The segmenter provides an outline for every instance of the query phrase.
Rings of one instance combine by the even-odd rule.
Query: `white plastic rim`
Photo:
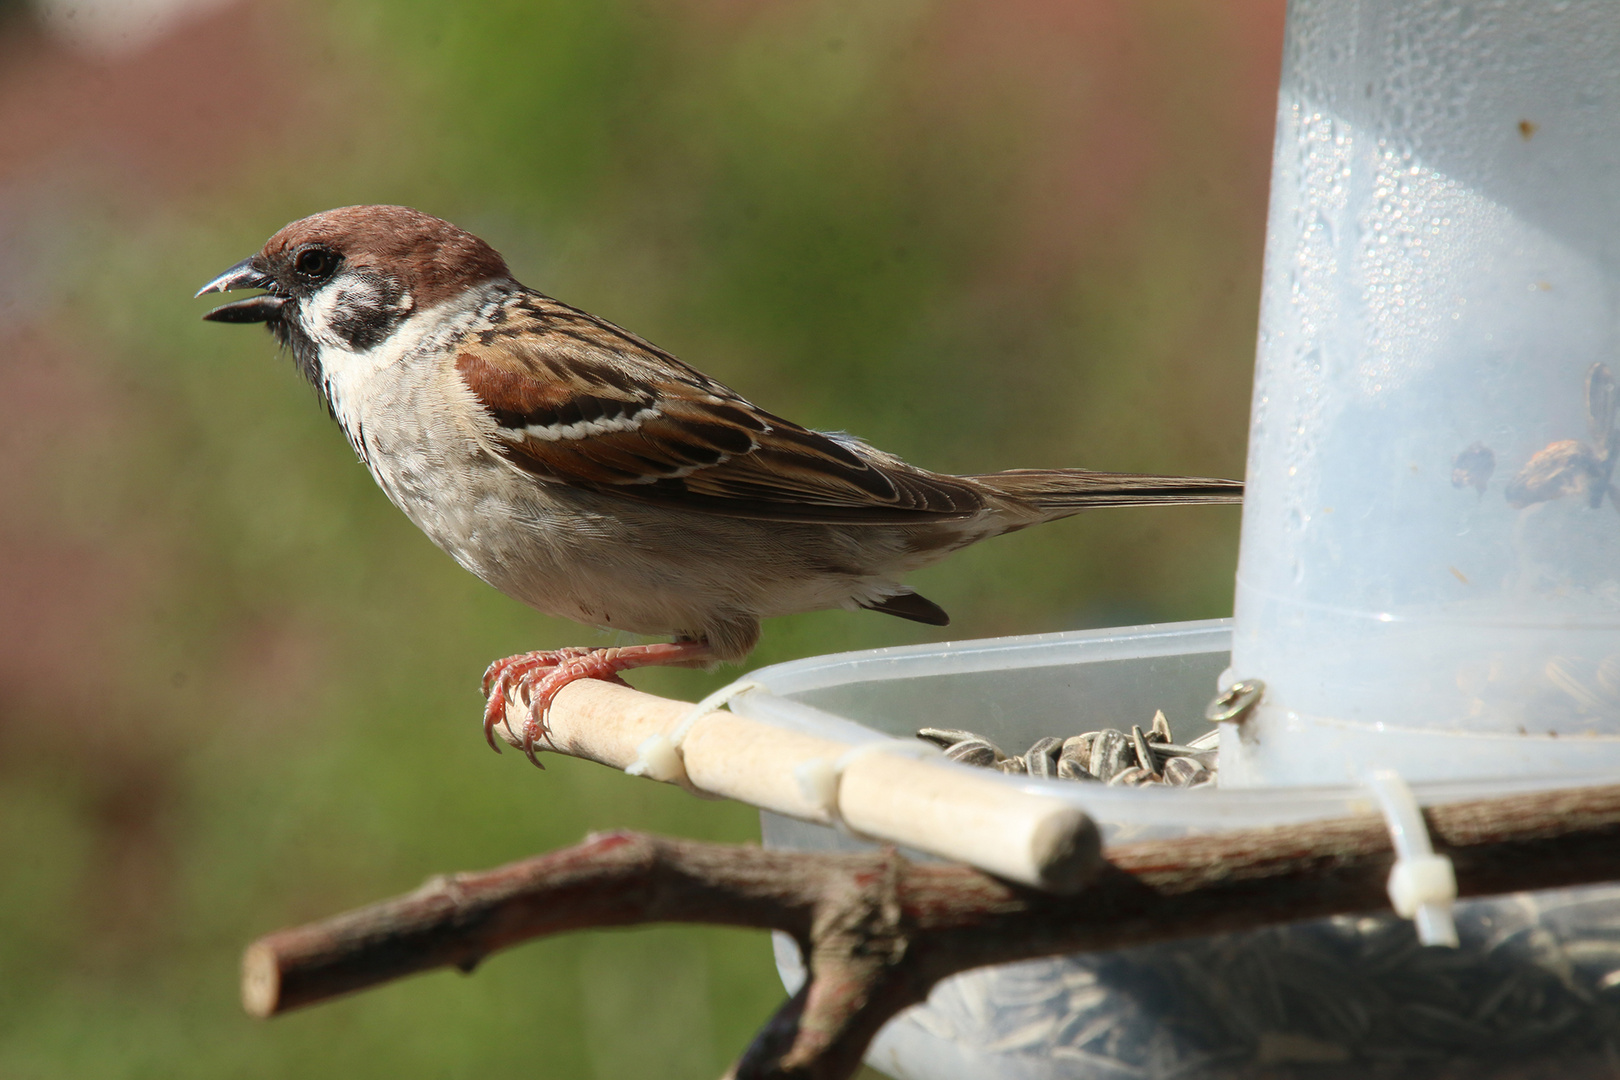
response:
[[[857,688],[863,684],[1058,667],[1084,669],[1084,665],[1196,654],[1225,654],[1230,644],[1231,620],[1205,621],[991,639],[835,654],[761,668],[746,676],[761,687],[730,701],[732,711],[764,723],[855,743],[893,737],[888,734],[796,699],[831,688]],[[1378,812],[1375,801],[1358,782],[1339,785],[1180,789],[1161,787],[1126,788],[995,774],[994,781],[1079,807],[1091,815],[1107,835],[1126,828],[1135,836],[1267,826]],[[1588,767],[1551,775],[1507,774],[1496,777],[1412,783],[1413,790],[1422,805],[1504,796],[1511,793],[1613,782],[1616,773]],[[933,718],[917,715],[913,726],[927,726]],[[1223,745],[1237,733],[1223,731]]]
[[[746,677],[780,698],[837,685],[1057,666],[1069,664],[1231,651],[1231,619],[1209,620],[993,638],[828,654],[774,665],[751,673]]]

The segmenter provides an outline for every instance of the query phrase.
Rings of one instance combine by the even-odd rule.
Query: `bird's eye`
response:
[[[335,269],[338,262],[338,256],[327,248],[311,247],[299,253],[294,262],[294,269],[300,276],[310,280],[317,281],[327,278]]]

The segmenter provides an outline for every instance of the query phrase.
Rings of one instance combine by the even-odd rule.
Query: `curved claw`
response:
[[[481,690],[486,699],[490,697],[493,685],[500,670],[510,662],[511,658],[502,658],[491,663],[483,674],[481,684]]]
[[[545,766],[538,758],[535,748],[535,737],[539,729],[532,721],[524,727],[523,749],[530,762],[538,768],[544,770]]]
[[[494,728],[504,717],[506,710],[506,698],[504,682],[497,682],[492,691],[486,690],[487,701],[485,711],[483,729],[486,740],[492,749],[498,754],[502,752],[494,734]]]
[[[537,756],[536,745],[538,737],[544,732],[545,714],[549,707],[549,696],[543,693],[543,686],[537,690],[535,683],[536,672],[526,672],[519,680],[518,688],[530,704],[530,716],[524,727],[522,748],[527,758],[538,768],[545,769]]]

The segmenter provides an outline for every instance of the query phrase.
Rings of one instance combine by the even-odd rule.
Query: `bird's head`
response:
[[[412,314],[429,310],[483,282],[508,277],[506,262],[489,244],[447,222],[407,207],[373,205],[336,208],[290,223],[271,236],[260,251],[226,270],[199,290],[198,295],[248,289],[264,290],[261,294],[225,303],[202,316],[210,321],[266,324],[279,341],[291,348],[302,371],[319,384],[320,350],[328,348],[364,353],[386,341]]]

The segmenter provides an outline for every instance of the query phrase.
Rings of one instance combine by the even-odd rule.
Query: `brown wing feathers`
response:
[[[788,521],[915,523],[968,516],[984,509],[989,500],[970,483],[864,457],[833,437],[805,429],[760,410],[722,386],[624,332],[558,304],[558,327],[535,298],[525,298],[530,320],[522,341],[541,340],[541,348],[524,348],[512,330],[524,322],[509,315],[500,332],[483,334],[458,355],[456,369],[498,425],[499,450],[516,464],[548,480],[709,512]]]
[[[970,517],[990,507],[993,493],[1024,501],[1055,517],[1090,506],[1178,502],[1231,502],[1241,498],[1241,483],[1228,481],[1060,470],[1021,470],[960,479],[918,469],[847,439],[806,429],[758,409],[723,386],[629,333],[537,294],[522,293],[457,357],[457,370],[497,424],[497,448],[509,461],[547,480],[710,513],[798,522],[913,524]],[[933,611],[891,612],[929,622]]]

